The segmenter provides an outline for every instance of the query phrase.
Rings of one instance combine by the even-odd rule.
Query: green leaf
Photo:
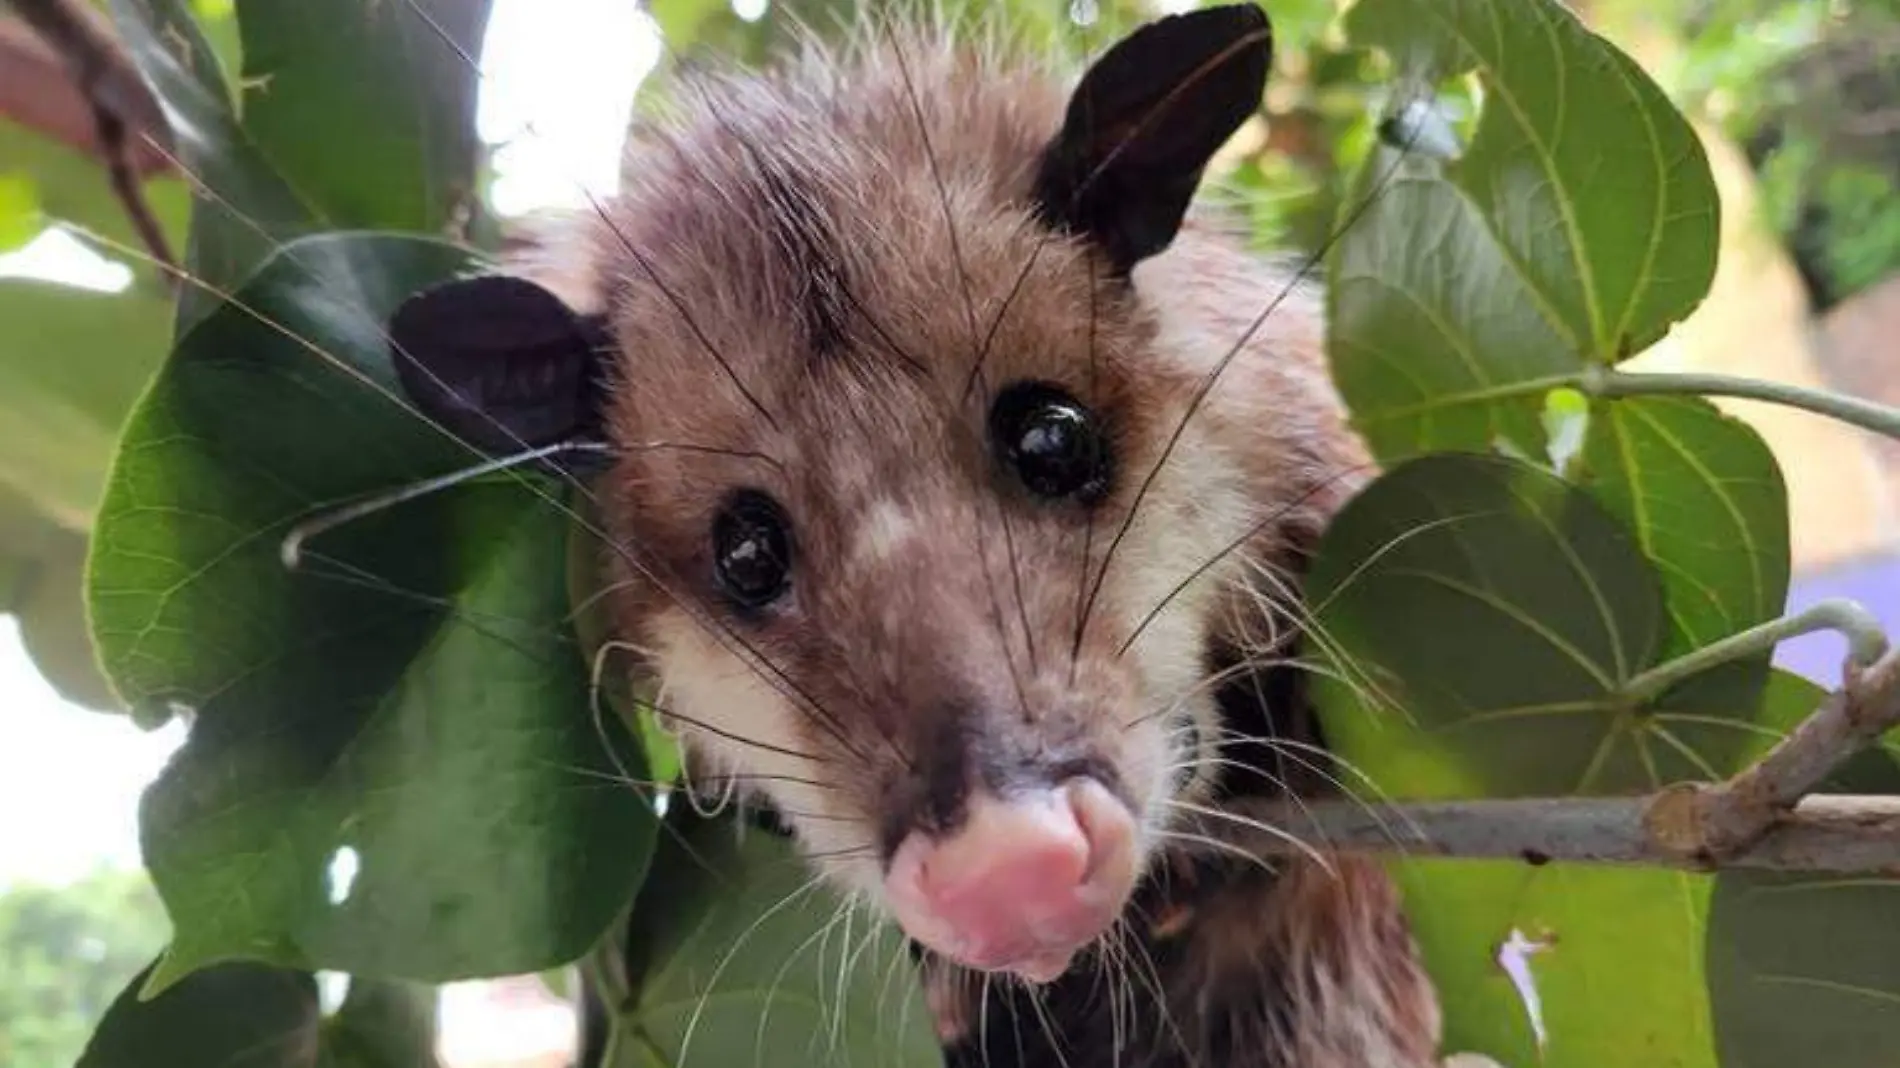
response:
[[[40,205],[37,184],[24,170],[13,169],[0,173],[0,253],[10,252],[24,246],[40,233],[44,225],[44,218]]]
[[[1416,861],[1395,864],[1411,921],[1440,994],[1446,1029],[1444,1048],[1485,1053],[1501,1063],[1557,1068],[1596,1068],[1609,1064],[1716,1068],[1708,1002],[1700,976],[1709,878],[1665,871],[1562,865],[1535,868],[1506,862]],[[1543,1042],[1533,1030],[1529,1005],[1499,960],[1513,943],[1535,947],[1522,954],[1532,981]]]
[[[0,364],[0,483],[17,489],[57,522],[82,532],[90,526],[122,422],[166,353],[169,310],[163,301],[134,293],[107,294],[32,279],[0,279]]]
[[[0,610],[16,615],[24,649],[44,679],[66,700],[99,711],[120,711],[123,707],[97,663],[84,612],[84,573],[88,542],[83,535],[46,522],[30,545],[12,544],[13,540],[0,533],[0,558],[11,562],[9,588],[0,595]],[[24,518],[16,515],[0,519],[0,530],[14,525],[8,521]],[[8,497],[0,493],[0,510],[8,510]]]
[[[143,250],[143,243],[133,227],[122,203],[113,191],[107,173],[96,160],[65,145],[4,119],[0,119],[0,158],[32,179],[36,192],[38,224],[64,222],[123,247]],[[141,188],[149,209],[173,249],[183,247],[190,217],[190,196],[183,180],[173,176],[146,179]],[[145,262],[107,249],[109,258],[127,261],[134,270],[150,278],[157,271]]]
[[[1594,494],[1526,461],[1458,454],[1424,456],[1392,469],[1340,512],[1324,539],[1308,586],[1328,655],[1348,686],[1323,685],[1318,692],[1331,734],[1350,757],[1380,763],[1394,781],[1379,777],[1382,788],[1415,781],[1418,768],[1439,796],[1537,796],[1653,789],[1672,780],[1719,778],[1765,729],[1758,714],[1813,702],[1788,676],[1769,676],[1764,658],[1720,666],[1647,703],[1625,696],[1634,676],[1692,647],[1772,616],[1786,589],[1785,506],[1772,462],[1753,435],[1691,401],[1594,418],[1592,435],[1622,432],[1640,469],[1611,465],[1591,446]],[[1599,494],[1631,521],[1627,526],[1597,503]],[[1699,451],[1692,457],[1668,451],[1685,442]],[[1709,511],[1688,511],[1684,503],[1700,501]]]
[[[237,286],[283,242],[319,227],[322,221],[281,178],[240,123],[215,51],[206,39],[185,0],[109,0],[121,39],[164,109],[174,135],[177,154],[197,192],[186,266],[203,285],[222,290]],[[183,291],[178,314],[179,334],[207,314],[218,303],[214,295],[194,286]]]
[[[1477,209],[1446,181],[1408,175],[1388,183],[1339,240],[1329,267],[1329,351],[1334,377],[1360,431],[1378,456],[1392,460],[1431,450],[1483,450],[1501,438],[1529,456],[1544,451],[1540,419],[1544,390],[1567,381],[1583,364],[1559,330],[1536,310],[1528,285],[1486,229]],[[1388,153],[1374,153],[1372,166],[1390,165]]]
[[[1885,1064],[1900,1043],[1900,937],[1900,881],[1886,874],[1865,876],[1729,871],[1715,877],[1706,950],[1709,988],[1723,1068],[1752,1068],[1798,1064],[1806,1068],[1859,1068]],[[1825,791],[1879,795],[1900,794],[1900,766],[1888,750],[1864,750],[1830,775]],[[1799,679],[1788,688],[1801,690],[1806,707],[1793,701],[1760,720],[1778,735],[1798,724],[1826,696],[1820,688]],[[1765,734],[1746,759],[1755,759],[1774,739]]]
[[[1347,16],[1348,31],[1357,43],[1384,49],[1413,84],[1434,84],[1471,70],[1484,88],[1485,107],[1463,158],[1445,168],[1445,178],[1472,202],[1530,289],[1540,311],[1568,341],[1571,354],[1608,363],[1648,345],[1702,300],[1712,279],[1718,234],[1718,207],[1706,158],[1689,124],[1633,60],[1584,27],[1560,2],[1535,0],[1503,5],[1484,0],[1362,0]]]
[[[685,51],[699,38],[701,25],[709,19],[730,11],[729,0],[650,0],[646,8],[671,47],[681,52]]]
[[[149,1001],[139,1000],[152,968],[139,975],[111,1005],[76,1068],[154,1068],[189,1065],[193,1068],[315,1068],[320,1016],[315,984],[309,975],[256,965],[239,964],[207,969]]]
[[[635,1004],[616,1021],[616,1068],[679,1065],[749,1066],[912,1065],[933,1068],[943,1060],[903,939],[879,918],[846,909],[784,840],[729,820],[703,821],[682,816],[675,821],[680,833],[663,837],[650,877],[632,908],[629,971],[635,987]]]
[[[1658,660],[1673,659],[1719,639],[1778,617],[1785,607],[1789,580],[1789,516],[1786,490],[1774,455],[1752,427],[1699,398],[1642,397],[1597,404],[1577,477],[1631,531],[1661,577],[1669,628]],[[1772,649],[1725,665],[1680,686],[1663,698],[1662,705],[1691,714],[1750,708],[1769,676]]]
[[[165,302],[136,290],[113,295],[28,279],[0,279],[0,400],[0,572],[9,588],[0,608],[18,614],[27,651],[48,681],[68,700],[102,711],[121,707],[95,662],[81,598],[86,539],[104,484],[119,428],[165,354],[170,312]]]
[[[1347,28],[1355,43],[1385,50],[1400,73],[1401,93],[1420,93],[1472,72],[1483,84],[1483,111],[1463,156],[1446,163],[1385,146],[1367,158],[1356,205],[1347,205],[1349,226],[1330,264],[1331,356],[1336,376],[1356,419],[1381,457],[1394,459],[1429,449],[1485,449],[1500,436],[1528,455],[1543,451],[1535,422],[1543,393],[1589,366],[1617,361],[1653,342],[1703,298],[1712,279],[1719,228],[1718,202],[1705,155],[1686,121],[1630,59],[1587,30],[1555,0],[1362,0],[1348,13]]]
[[[150,1001],[140,1001],[141,992],[157,965],[145,969],[116,999],[94,1034],[77,1068],[164,1068],[185,1064],[195,1068],[433,1068],[435,1064],[435,989],[411,984],[353,980],[343,1003],[328,1019],[322,1016],[315,982],[309,974],[254,964],[226,964],[200,971]]]
[[[1572,466],[1588,439],[1591,425],[1589,398],[1574,389],[1558,388],[1546,394],[1542,418],[1545,435],[1548,440],[1546,456],[1553,470],[1568,477]]]
[[[433,987],[417,984],[353,978],[343,1002],[335,1014],[323,1022],[318,1068],[433,1068],[438,1063],[436,1055],[437,990]]]
[[[1689,577],[1705,574],[1723,596],[1710,603],[1739,617],[1766,609],[1787,579],[1767,567],[1760,582],[1734,593],[1736,546],[1697,551],[1696,529],[1663,497],[1729,494],[1748,517],[1776,498],[1779,482],[1754,483],[1754,438],[1734,435],[1693,401],[1681,409],[1631,410],[1694,442],[1710,476],[1703,482],[1664,461],[1636,461],[1659,481],[1618,485],[1623,469],[1591,470],[1599,492],[1636,521],[1626,529],[1590,493],[1529,462],[1450,454],[1409,460],[1373,484],[1341,512],[1322,542],[1309,588],[1333,668],[1360,688],[1323,679],[1315,690],[1326,729],[1341,756],[1388,794],[1401,797],[1556,796],[1648,791],[1675,780],[1730,775],[1816,706],[1819,691],[1799,678],[1775,672],[1750,693],[1697,680],[1649,707],[1623,700],[1621,688],[1668,649],[1668,618]],[[1713,1066],[1712,1024],[1700,977],[1710,880],[1677,873],[1496,864],[1400,863],[1409,914],[1445,1002],[1451,1046],[1551,1068],[1622,1063]],[[1547,1038],[1540,1051],[1523,1005],[1496,953],[1513,935],[1548,946],[1529,957]],[[1634,528],[1679,568],[1659,580],[1627,531]],[[1645,436],[1643,453],[1667,440]]]
[[[218,60],[220,69],[228,75],[242,70],[242,44],[240,30],[236,16],[237,10],[236,0],[191,0],[191,8],[198,21],[200,29]]]
[[[1669,871],[1462,861],[1403,861],[1395,864],[1411,922],[1446,1011],[1447,1048],[1481,1051],[1508,1064],[1539,1064],[1549,1068],[1591,1068],[1604,1064],[1715,1065],[1712,1034],[1722,1007],[1710,1005],[1703,980],[1705,949],[1724,937],[1709,914],[1712,878]],[[1785,730],[1811,713],[1823,694],[1804,679],[1776,671],[1756,705],[1656,714],[1680,742],[1698,753],[1695,763],[1727,776],[1754,760]],[[1382,736],[1379,746],[1345,747],[1344,755],[1389,793],[1427,796],[1472,795],[1461,763],[1441,756],[1437,763],[1403,754],[1429,741],[1399,731]],[[1547,1040],[1541,1052],[1530,1027],[1527,1007],[1497,957],[1515,931],[1531,944],[1548,944],[1527,956]],[[1678,752],[1657,739],[1655,727],[1629,735],[1647,781],[1618,784],[1631,789],[1653,789],[1689,769]]]
[[[1596,405],[1578,480],[1589,487],[1610,512],[1625,523],[1661,574],[1670,627],[1662,650],[1665,660],[1779,616],[1785,607],[1789,578],[1787,493],[1773,453],[1750,426],[1696,397],[1639,397]]]
[[[1890,876],[1851,876],[1739,871],[1723,873],[1716,882],[1707,945],[1709,978],[1723,1068],[1764,1068],[1798,1064],[1806,1068],[1873,1068],[1888,1065],[1900,1040],[1900,922],[1900,880]],[[1889,779],[1890,791],[1900,780]]]
[[[313,511],[467,465],[472,457],[401,405],[381,328],[404,296],[474,265],[456,248],[417,238],[335,234],[289,244],[239,293],[242,306],[218,309],[187,335],[129,423],[94,537],[90,598],[93,627],[108,674],[136,710],[183,706],[197,713],[186,746],[146,796],[141,814],[146,859],[178,930],[156,981],[161,987],[206,962],[240,958],[375,977],[433,980],[534,971],[579,957],[629,898],[652,842],[652,813],[618,778],[588,711],[587,669],[569,626],[563,553],[569,520],[558,493],[539,480],[507,478],[434,495],[344,526],[308,544],[303,568],[287,572],[278,554],[284,534]],[[352,849],[361,871],[347,888],[330,876]]]
[[[478,73],[474,65],[489,10],[488,0],[371,0],[318,4],[280,0],[238,0],[244,54],[243,123],[261,151],[332,227],[438,232],[468,208],[474,192],[478,146],[474,126]]]
[[[1663,626],[1659,583],[1627,533],[1582,490],[1530,463],[1478,455],[1438,454],[1402,463],[1362,492],[1336,517],[1323,539],[1307,588],[1332,659],[1380,704],[1403,711],[1416,725],[1421,745],[1407,747],[1418,760],[1456,762],[1485,795],[1538,794],[1599,789],[1634,766],[1620,693],[1628,680],[1652,662]],[[1350,697],[1326,687],[1328,732],[1351,753],[1383,750],[1385,733],[1400,727],[1383,711],[1367,713]]]

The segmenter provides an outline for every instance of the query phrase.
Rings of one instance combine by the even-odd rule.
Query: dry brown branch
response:
[[[14,0],[23,19],[0,19],[0,115],[102,161],[113,189],[150,254],[168,268],[177,263],[144,195],[143,178],[168,169],[172,139],[163,111],[100,14],[72,0]]]
[[[1366,805],[1341,801],[1263,804],[1236,810],[1245,819],[1208,819],[1195,829],[1215,847],[1260,855],[1291,853],[1309,843],[1341,851],[1433,857],[1631,864],[1694,870],[1729,868],[1900,875],[1900,797],[1808,795],[1833,769],[1900,723],[1900,651],[1892,651],[1868,667],[1849,666],[1846,683],[1761,760],[1724,783],[1676,785],[1648,795],[1616,798],[1542,798]]]

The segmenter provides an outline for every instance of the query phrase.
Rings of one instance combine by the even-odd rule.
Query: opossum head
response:
[[[1259,8],[1239,4],[1156,21],[1102,54],[1071,89],[1046,71],[914,31],[876,30],[842,53],[815,46],[776,74],[711,76],[685,85],[675,111],[634,131],[622,191],[530,239],[508,276],[457,281],[414,299],[392,323],[413,392],[449,426],[494,451],[578,438],[604,441],[613,459],[592,487],[607,533],[613,616],[700,770],[770,803],[837,885],[872,896],[921,945],[965,966],[1047,980],[1114,923],[1150,862],[1217,779],[1222,728],[1209,667],[1217,650],[1270,645],[1285,617],[1266,607],[1289,593],[1277,566],[1336,504],[1355,459],[1319,356],[1318,313],[1287,277],[1186,213],[1210,159],[1259,103],[1270,60],[1269,24]]]

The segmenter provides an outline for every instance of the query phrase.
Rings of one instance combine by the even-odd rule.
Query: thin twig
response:
[[[1743,868],[1796,871],[1900,874],[1900,796],[1807,796],[1837,766],[1900,724],[1900,651],[1889,651],[1870,666],[1850,658],[1844,685],[1760,760],[1724,783],[1682,783],[1648,795],[1613,798],[1535,798],[1371,805],[1331,801],[1231,806],[1237,818],[1205,819],[1194,827],[1212,849],[1243,849],[1251,855],[1283,854],[1295,848],[1280,827],[1300,827],[1332,850],[1422,856],[1636,864],[1692,870]]]
[[[1767,832],[1751,845],[1717,862],[1670,848],[1658,842],[1649,828],[1648,813],[1659,794],[1624,798],[1546,798],[1373,805],[1339,802],[1264,805],[1242,809],[1249,818],[1302,830],[1305,836],[1334,852],[1401,855],[1420,858],[1511,859],[1534,865],[1558,862],[1635,865],[1684,870],[1745,869],[1831,873],[1900,873],[1900,797],[1828,795],[1809,797],[1773,820]],[[1227,849],[1242,849],[1255,856],[1291,854],[1296,849],[1285,836],[1223,820],[1206,820],[1194,829]]]
[[[1720,861],[1747,848],[1845,760],[1900,723],[1900,652],[1890,652],[1870,667],[1849,661],[1842,687],[1755,764],[1722,784],[1681,787],[1660,797],[1650,819],[1652,832],[1676,849]]]
[[[163,148],[171,143],[169,126],[162,109],[131,60],[100,15],[76,0],[14,0],[14,7],[42,40],[60,57],[91,110],[98,149],[114,191],[138,235],[154,259],[163,267],[176,268],[177,261],[143,191],[140,166],[135,151],[142,139],[153,138],[155,147]],[[175,273],[165,270],[163,277],[175,288]]]

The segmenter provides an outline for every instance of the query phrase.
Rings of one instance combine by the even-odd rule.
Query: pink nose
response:
[[[1133,887],[1137,870],[1134,820],[1126,807],[1093,779],[1076,779],[1059,788],[998,798],[978,793],[971,801],[967,819],[953,835],[938,840],[914,831],[897,849],[884,885],[895,918],[913,939],[965,966],[987,971],[1006,970],[1043,983],[1065,971],[1074,954],[1113,923]]]

